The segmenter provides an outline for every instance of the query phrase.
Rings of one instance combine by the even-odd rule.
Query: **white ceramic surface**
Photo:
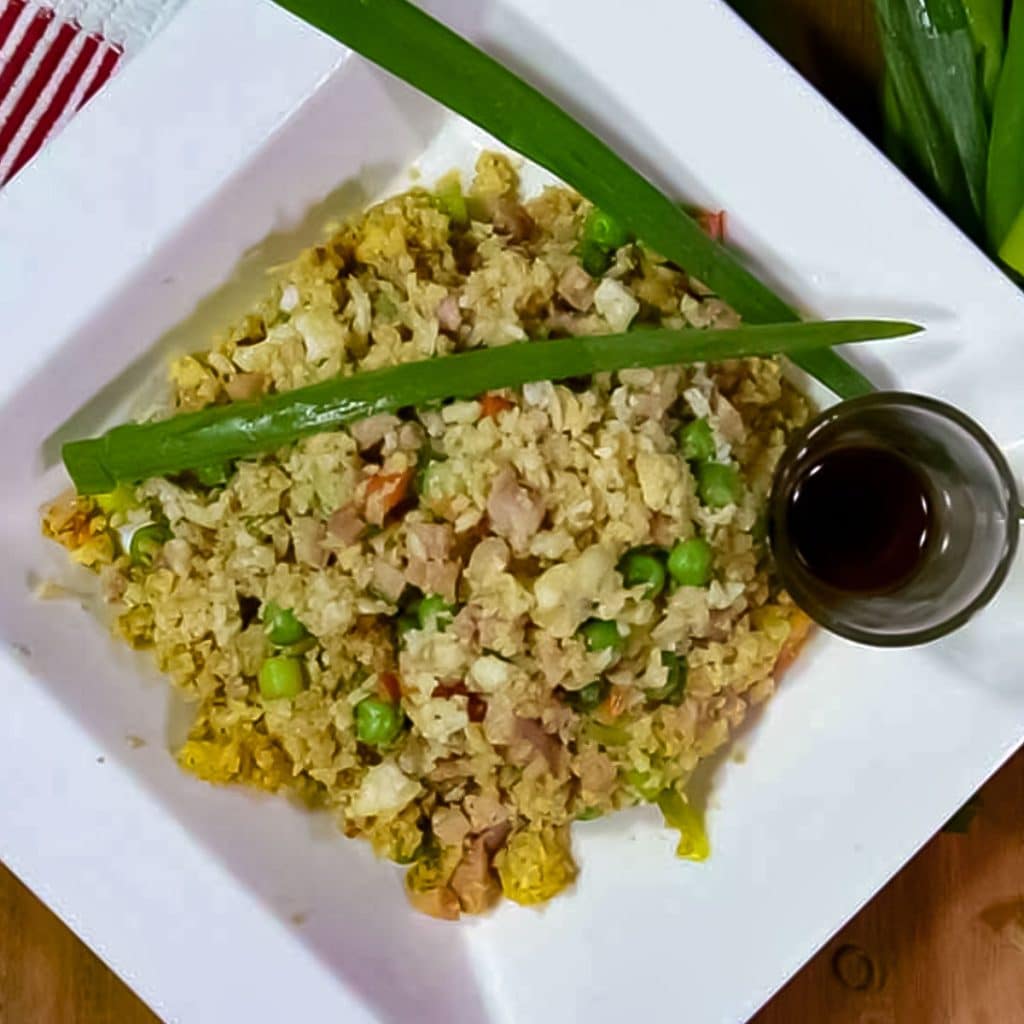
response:
[[[709,824],[715,854],[705,866],[679,862],[655,814],[638,812],[576,829],[582,875],[577,890],[540,913],[507,905],[488,919],[453,926],[415,916],[406,906],[397,871],[283,801],[205,787],[178,772],[166,750],[182,718],[147,659],[112,647],[90,611],[91,577],[73,574],[38,534],[36,507],[63,485],[56,442],[94,430],[119,412],[167,351],[198,340],[251,296],[262,268],[311,239],[324,219],[401,184],[417,159],[427,175],[472,161],[480,135],[262,0],[192,0],[159,38],[0,198],[0,311],[6,360],[0,383],[0,639],[0,855],[167,1020],[189,1024],[316,1019],[464,1024],[684,1018],[696,1024],[742,1021],[896,871],[1024,737],[1022,575],[1019,565],[1000,601],[962,633],[925,649],[883,653],[820,637],[738,742],[746,763],[721,762],[713,773]],[[1010,448],[1023,443],[1024,301],[956,231],[717,0],[635,0],[628,13],[610,0],[436,0],[431,6],[576,110],[678,196],[728,208],[731,238],[792,298],[817,315],[905,315],[929,324],[927,337],[855,355],[878,381],[932,393],[965,407]],[[70,585],[67,600],[43,603],[32,597],[33,582],[57,575]]]

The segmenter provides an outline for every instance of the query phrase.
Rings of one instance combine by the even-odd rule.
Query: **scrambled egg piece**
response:
[[[577,875],[577,869],[570,852],[565,832],[551,828],[544,828],[539,831],[525,831],[514,834],[494,860],[505,896],[523,906],[544,903],[572,884]]]

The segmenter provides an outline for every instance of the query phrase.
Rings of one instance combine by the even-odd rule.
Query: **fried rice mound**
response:
[[[577,874],[570,843],[570,825],[644,802],[680,801],[697,763],[723,747],[750,707],[768,697],[808,627],[774,579],[763,513],[775,466],[791,432],[808,418],[808,407],[771,359],[632,371],[558,383],[547,382],[365,420],[348,429],[313,436],[265,457],[126,487],[96,499],[65,495],[45,511],[44,530],[98,575],[123,642],[152,650],[161,671],[196,704],[195,725],[175,757],[199,779],[290,791],[333,814],[346,835],[367,838],[379,855],[405,865],[407,894],[418,909],[445,919],[484,912],[505,896],[522,904],[542,904],[571,885]],[[592,207],[568,189],[552,186],[525,200],[509,158],[485,152],[465,194],[455,176],[375,205],[275,272],[265,299],[207,349],[175,360],[168,413],[259,397],[345,374],[516,341],[620,332],[640,324],[704,330],[736,325],[736,314],[698,282],[639,244],[627,242],[585,269],[579,243]],[[624,560],[641,553],[661,564],[681,542],[701,538],[712,556],[704,577],[633,580]],[[687,450],[686,429],[698,422],[713,450],[703,461]],[[722,468],[732,491],[709,490],[701,475],[708,460]],[[270,660],[287,663],[285,683],[265,675]],[[275,632],[271,618],[284,610],[289,628]]]

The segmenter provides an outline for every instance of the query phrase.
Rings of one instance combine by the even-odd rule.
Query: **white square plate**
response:
[[[722,762],[714,772],[709,826],[715,853],[705,866],[679,862],[655,814],[638,812],[576,829],[582,876],[576,890],[539,913],[507,905],[488,919],[451,926],[412,914],[395,870],[284,801],[203,786],[179,772],[166,752],[177,714],[148,659],[114,648],[81,598],[43,604],[32,596],[32,581],[57,573],[82,595],[91,588],[38,533],[37,506],[63,486],[56,442],[100,428],[169,349],[199,344],[252,294],[261,269],[312,239],[325,218],[402,185],[416,160],[429,175],[472,160],[480,135],[263,0],[192,0],[152,46],[0,198],[0,316],[6,342],[0,388],[0,552],[0,686],[0,855],[169,1021],[254,1024],[309,1019],[482,1023],[685,1018],[698,1024],[743,1021],[933,833],[1024,737],[1020,566],[998,602],[961,634],[925,649],[882,653],[820,636],[740,742],[747,763]],[[855,353],[876,380],[942,396],[977,416],[1008,449],[1024,438],[1024,301],[990,264],[717,0],[638,0],[627,8],[607,0],[438,0],[431,7],[564,101],[679,197],[729,209],[731,238],[769,279],[815,315],[897,315],[928,323],[927,337]]]

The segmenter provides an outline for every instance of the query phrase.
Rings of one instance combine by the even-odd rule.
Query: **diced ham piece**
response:
[[[542,499],[519,484],[514,470],[508,467],[498,474],[493,483],[487,504],[487,510],[494,533],[507,539],[515,553],[526,554],[529,542],[540,527],[546,512]]]
[[[322,568],[326,565],[328,553],[323,544],[326,534],[326,528],[324,523],[310,516],[296,518],[292,525],[293,540],[296,560],[307,565],[317,568]]]
[[[561,753],[563,749],[558,740],[545,731],[537,720],[516,716],[516,739],[524,742],[536,753],[542,756],[552,771],[557,770]],[[513,749],[510,753],[510,757],[514,760],[520,760],[521,753],[519,749]],[[523,760],[530,760],[529,756]],[[519,744],[513,744],[514,748]]]
[[[677,528],[670,517],[656,512],[651,518],[651,536],[655,544],[665,548],[671,548],[677,540]]]
[[[251,373],[241,373],[237,374],[227,381],[224,386],[227,394],[234,401],[238,401],[254,399],[262,395],[265,388],[266,381],[263,373],[253,372]]]
[[[435,594],[450,602],[455,602],[457,595],[457,585],[461,567],[460,562],[432,560],[411,557],[406,566],[405,579],[409,584],[418,588],[426,594]]]
[[[452,541],[452,530],[450,525],[435,523],[410,523],[407,529],[407,545],[410,553],[419,558],[443,560],[448,557]]]
[[[439,304],[436,311],[439,326],[443,330],[454,333],[462,326],[462,313],[457,292],[450,292]]]
[[[443,846],[461,846],[464,840],[471,830],[471,825],[465,814],[457,807],[442,807],[435,811],[431,820],[431,826],[433,833]]]
[[[494,906],[501,897],[501,887],[495,874],[491,867],[489,854],[482,836],[473,841],[456,868],[450,881],[450,886],[457,896],[462,910],[471,914],[482,913]]]
[[[514,199],[509,197],[503,197],[497,201],[492,221],[497,232],[508,236],[512,242],[519,242],[524,241],[531,237],[536,227],[533,219],[524,207]]]
[[[405,588],[406,580],[404,573],[380,557],[373,564],[373,588],[384,599],[393,603],[397,601]]]
[[[510,812],[497,798],[490,794],[484,793],[477,795],[468,795],[463,802],[463,807],[469,818],[472,828],[476,832],[483,832],[501,826],[507,826]]]
[[[343,545],[348,546],[356,542],[366,527],[366,523],[361,517],[357,508],[353,503],[338,509],[330,516],[327,527],[329,535]]]
[[[428,594],[437,594],[449,601],[455,601],[457,584],[462,564],[456,560],[448,560],[452,541],[452,531],[450,525],[434,523],[410,523],[407,530],[407,546],[409,557],[405,572],[406,581]]]
[[[497,852],[505,843],[511,831],[511,824],[507,819],[488,828],[482,832],[480,837],[483,841],[484,846],[491,855]]]
[[[617,777],[617,768],[608,755],[591,747],[585,753],[578,755],[573,764],[573,772],[579,778],[583,791],[589,795],[605,795],[611,793],[614,788]]]

